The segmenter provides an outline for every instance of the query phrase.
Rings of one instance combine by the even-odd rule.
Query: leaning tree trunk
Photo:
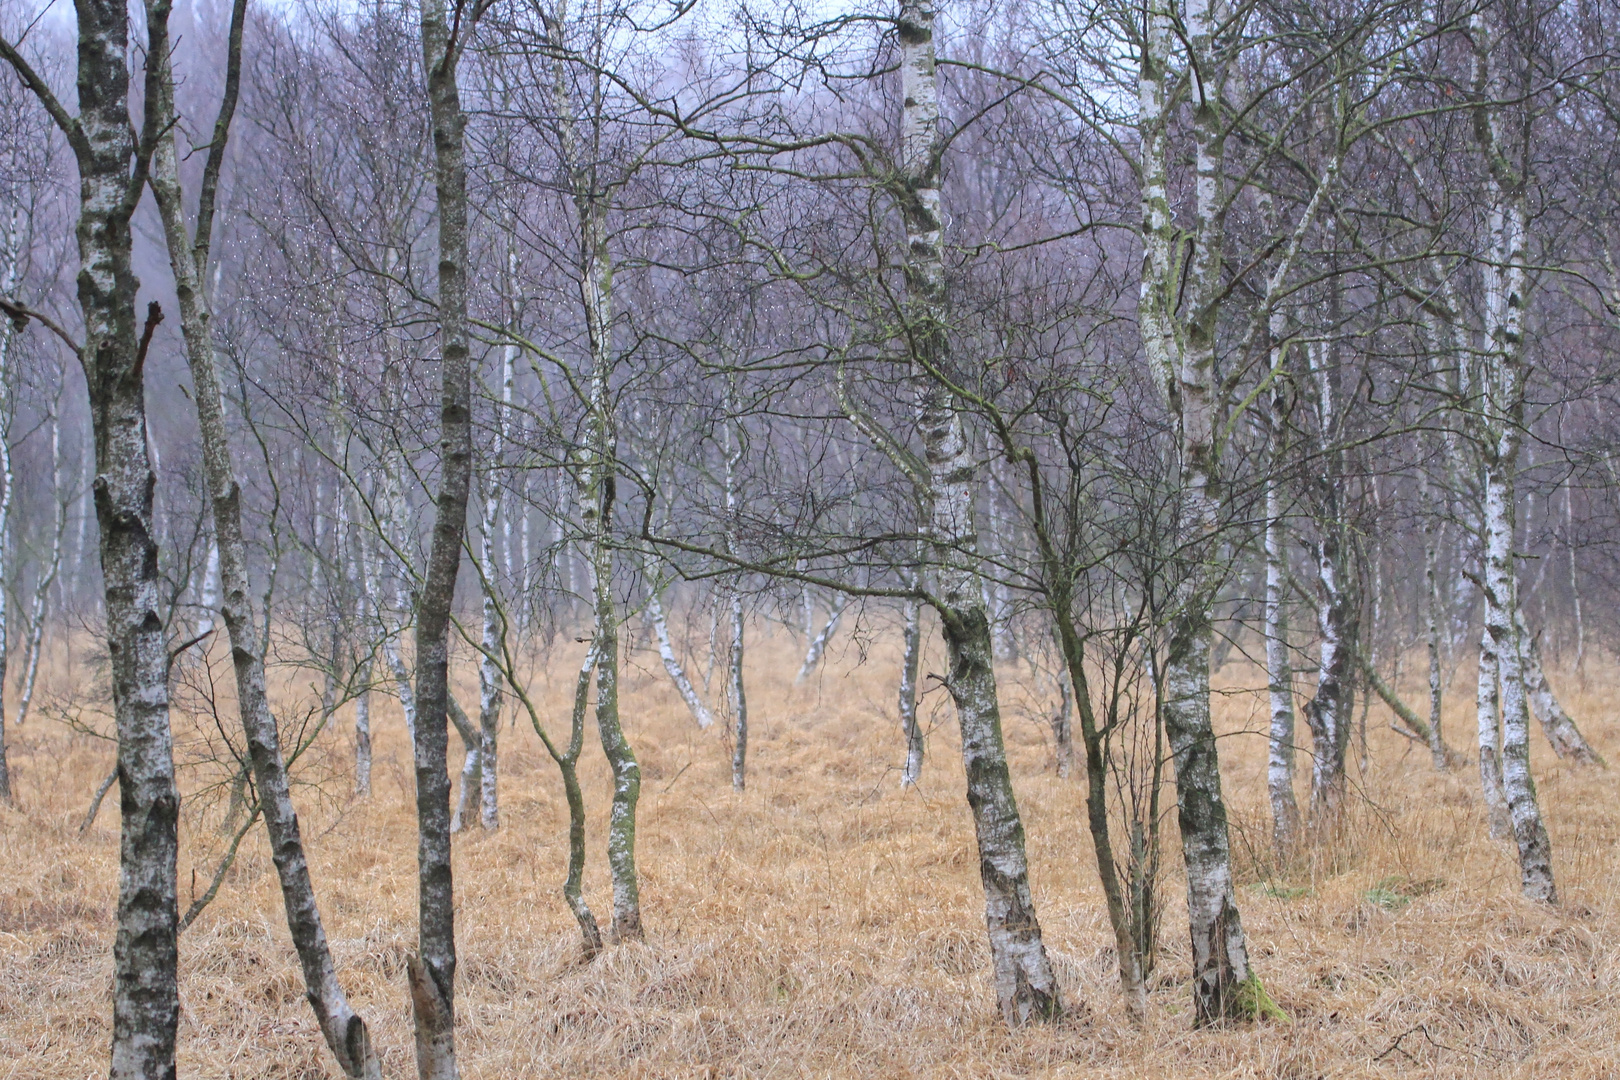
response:
[[[217,551],[220,611],[229,635],[239,708],[258,796],[282,890],[289,930],[303,968],[308,998],[328,1044],[344,1073],[352,1077],[380,1077],[380,1068],[364,1020],[354,1012],[340,986],[325,935],[294,810],[276,722],[268,702],[263,657],[249,594],[247,551],[241,516],[241,491],[234,470],[208,305],[202,283],[207,269],[214,197],[238,85],[245,0],[237,0],[233,13],[225,93],[205,170],[195,242],[186,226],[174,129],[175,113],[173,73],[167,61],[155,65],[159,72],[147,87],[167,126],[154,155],[150,183],[163,221],[191,374]]]
[[[456,963],[447,746],[449,628],[467,516],[471,479],[471,378],[467,323],[467,203],[464,152],[465,117],[459,98],[457,70],[460,48],[471,30],[456,13],[458,36],[453,36],[444,0],[426,0],[421,9],[421,35],[433,134],[438,225],[438,323],[441,357],[440,474],[431,544],[418,607],[416,626],[416,713],[414,751],[419,842],[419,948],[407,963],[415,1021],[417,1066],[420,1080],[454,1080],[458,1075],[454,1036],[454,979]]]
[[[849,596],[844,593],[839,593],[834,598],[828,617],[821,630],[810,641],[803,661],[794,681],[796,685],[800,683],[818,667],[849,603]]]
[[[705,730],[714,724],[714,716],[688,677],[674,650],[658,590],[654,588],[649,591],[647,603],[647,616],[653,627],[661,660],[665,669],[700,728]]]
[[[1585,739],[1575,722],[1564,709],[1548,683],[1541,660],[1539,642],[1528,630],[1524,622],[1522,605],[1516,605],[1514,612],[1515,631],[1520,642],[1526,687],[1532,709],[1550,745],[1559,757],[1582,764],[1603,764],[1603,760]]]
[[[933,36],[935,11],[931,3],[906,2],[899,13],[903,109],[900,167],[894,188],[904,216],[907,338],[912,350],[917,420],[928,470],[927,515],[936,583],[934,603],[940,617],[950,666],[946,684],[957,708],[969,803],[974,816],[995,989],[1003,1018],[1010,1027],[1058,1016],[1062,1010],[1059,989],[1045,949],[1030,889],[1023,831],[1008,770],[993,663],[992,633],[974,561],[972,510],[977,466],[954,395],[944,381],[949,376],[943,231],[940,200],[940,155],[943,150]]]

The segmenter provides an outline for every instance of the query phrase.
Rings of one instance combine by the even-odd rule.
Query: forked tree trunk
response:
[[[621,724],[618,688],[620,665],[619,623],[612,590],[614,561],[612,545],[617,442],[612,389],[614,355],[612,337],[613,269],[606,218],[609,207],[596,173],[595,116],[582,123],[561,56],[566,52],[562,23],[547,15],[547,34],[557,52],[555,97],[561,122],[563,164],[569,174],[580,248],[580,288],[591,362],[587,393],[584,443],[578,466],[578,501],[592,601],[593,642],[596,670],[596,719],[600,741],[614,777],[608,832],[608,859],[613,891],[613,936],[616,941],[640,941],[643,933],[635,852],[637,807],[641,780],[639,765]]]
[[[459,98],[457,71],[460,51],[473,28],[457,9],[453,32],[444,0],[426,0],[421,9],[421,34],[435,155],[435,184],[438,225],[438,329],[441,375],[439,477],[434,526],[416,619],[416,716],[414,744],[418,830],[419,945],[417,954],[408,958],[408,973],[415,1023],[417,1067],[420,1080],[456,1080],[458,1073],[454,1035],[454,980],[456,965],[447,747],[449,625],[461,556],[471,484],[471,377],[467,323],[467,204],[464,152],[465,117]]]
[[[159,63],[156,79],[148,78],[148,93],[168,128],[154,155],[150,184],[160,210],[173,273],[194,393],[215,537],[209,565],[218,579],[220,611],[229,635],[239,709],[258,796],[282,890],[290,934],[301,961],[308,998],[328,1044],[346,1076],[378,1078],[381,1070],[364,1020],[353,1011],[337,979],[306,860],[274,716],[268,703],[262,648],[254,618],[249,588],[246,542],[241,519],[241,491],[235,475],[207,299],[202,283],[207,271],[214,199],[238,85],[245,0],[237,0],[233,12],[225,93],[205,170],[195,240],[186,225],[174,128],[175,112],[173,75],[167,62]]]
[[[1512,483],[1496,468],[1487,468],[1485,515],[1487,533],[1485,598],[1486,602],[1485,631],[1495,657],[1500,691],[1501,727],[1500,767],[1501,787],[1519,854],[1522,893],[1530,899],[1557,902],[1550,860],[1550,843],[1541,817],[1529,765],[1529,708],[1518,636],[1511,614],[1516,601],[1512,547],[1513,526]],[[1487,666],[1482,655],[1481,670]],[[1486,755],[1482,746],[1482,767]],[[1484,735],[1483,713],[1480,727]]]
[[[906,2],[898,15],[903,105],[899,178],[894,186],[902,210],[907,237],[905,260],[907,337],[912,349],[916,415],[929,476],[925,502],[936,582],[935,605],[940,617],[949,661],[947,687],[957,708],[969,803],[974,816],[995,990],[1004,1021],[1010,1026],[1054,1018],[1063,1011],[1059,989],[1045,949],[1030,889],[1023,830],[1008,771],[993,664],[991,631],[975,564],[972,515],[977,469],[953,392],[942,381],[950,375],[939,158],[943,150],[934,40],[935,11],[931,3]]]

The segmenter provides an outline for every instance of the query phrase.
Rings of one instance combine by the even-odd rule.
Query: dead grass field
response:
[[[1061,1024],[1008,1034],[996,1015],[984,963],[982,901],[951,711],[936,687],[923,706],[936,724],[922,790],[902,795],[896,784],[903,746],[893,718],[894,658],[837,652],[814,686],[791,687],[796,660],[786,643],[750,651],[753,734],[749,791],[734,795],[721,735],[698,733],[655,661],[642,654],[625,680],[625,717],[645,772],[638,847],[649,942],[578,963],[575,927],[559,895],[567,841],[557,773],[525,722],[503,740],[503,829],[462,834],[456,846],[459,1048],[467,1080],[531,1077],[1620,1077],[1620,927],[1616,923],[1617,773],[1568,769],[1537,742],[1535,762],[1564,905],[1543,911],[1518,899],[1512,851],[1487,839],[1472,768],[1437,777],[1423,752],[1388,731],[1382,706],[1372,709],[1372,769],[1358,780],[1357,839],[1281,879],[1261,880],[1254,858],[1240,858],[1242,912],[1258,971],[1293,1021],[1191,1032],[1179,881],[1169,883],[1162,961],[1143,1032],[1126,1024],[1076,780],[1059,781],[1017,669],[1002,672],[1009,748],[1029,841],[1034,892],[1071,1012]],[[41,716],[10,735],[20,805],[0,811],[0,1079],[105,1076],[117,854],[116,794],[82,841],[76,826],[111,759],[110,747]],[[409,749],[392,703],[378,701],[374,800],[348,802],[345,777],[298,795],[324,915],[345,987],[370,1022],[389,1077],[413,1073],[403,962],[415,936],[415,831],[409,795]],[[182,1077],[336,1077],[306,1003],[263,834],[254,833],[216,900],[182,939]],[[1224,777],[1239,846],[1265,843],[1263,703],[1257,695],[1221,698]],[[1584,688],[1554,676],[1589,738],[1612,761],[1620,761],[1619,674]],[[194,800],[183,825],[182,907],[195,858],[200,891],[210,875],[218,814]],[[1447,720],[1452,742],[1466,745],[1473,724],[1467,671],[1454,680]],[[606,818],[607,781],[599,750],[588,741],[586,774],[594,827]],[[535,688],[560,720],[574,672],[571,657]],[[600,830],[593,834],[588,899],[605,917],[607,885]],[[347,710],[323,747],[336,764],[347,754]]]

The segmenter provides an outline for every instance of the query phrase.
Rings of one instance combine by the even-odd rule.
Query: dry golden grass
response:
[[[1077,782],[1056,779],[1041,727],[1019,714],[1020,672],[1003,671],[1009,743],[1041,917],[1071,1011],[1062,1024],[1009,1034],[993,1011],[971,828],[948,707],[930,693],[936,727],[922,791],[902,794],[895,783],[902,745],[892,717],[893,658],[878,651],[863,666],[840,654],[813,687],[790,687],[795,662],[785,643],[750,653],[754,731],[749,791],[733,795],[722,737],[697,731],[657,666],[626,675],[625,715],[644,769],[639,855],[649,942],[578,963],[575,928],[559,894],[567,839],[557,773],[525,725],[510,731],[503,747],[503,829],[457,840],[459,1049],[464,1077],[1266,1077],[1603,1077],[1620,1075],[1620,934],[1615,922],[1616,774],[1568,769],[1537,744],[1536,770],[1551,829],[1563,908],[1543,910],[1518,899],[1512,851],[1487,839],[1472,768],[1441,776],[1373,713],[1372,762],[1353,821],[1357,838],[1286,877],[1260,883],[1255,858],[1240,858],[1242,913],[1258,970],[1293,1022],[1190,1031],[1184,918],[1174,897],[1164,917],[1164,958],[1143,1032],[1125,1023]],[[75,1078],[105,1075],[117,851],[115,797],[82,841],[76,825],[111,757],[107,746],[39,718],[11,736],[21,800],[0,819],[0,1078]],[[303,995],[270,860],[256,833],[217,899],[182,939],[181,1075],[188,1077],[335,1077]],[[344,985],[370,1022],[390,1077],[412,1070],[403,960],[415,937],[415,828],[408,797],[409,751],[396,716],[379,702],[375,799],[365,804],[299,792],[317,887]],[[1266,837],[1260,700],[1239,694],[1222,699],[1223,763],[1239,849]],[[1612,674],[1583,693],[1561,678],[1572,709],[1602,753],[1620,762]],[[218,812],[187,814],[181,874],[207,882]],[[593,746],[586,774],[594,827],[606,816],[606,772]],[[606,917],[606,882],[600,829],[592,835],[589,900]],[[1472,730],[1465,678],[1456,679],[1447,723],[1455,742]],[[574,669],[559,660],[551,687],[535,687],[559,718]],[[341,762],[347,734],[329,734],[331,757]]]

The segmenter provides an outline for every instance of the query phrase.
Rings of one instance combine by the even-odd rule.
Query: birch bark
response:
[[[584,443],[577,459],[577,497],[591,594],[596,682],[596,721],[601,744],[613,774],[608,841],[608,858],[613,890],[613,937],[619,941],[639,941],[643,938],[638,876],[635,859],[636,819],[641,779],[639,765],[622,726],[619,708],[619,623],[612,591],[614,561],[612,545],[617,439],[613,402],[612,283],[614,268],[608,242],[607,198],[596,173],[595,123],[581,121],[579,105],[570,89],[561,11],[547,17],[547,32],[557,56],[555,67],[555,96],[560,122],[562,160],[569,177],[579,245],[580,286],[591,365],[587,391]],[[591,75],[597,87],[602,76]]]
[[[14,488],[14,478],[10,445],[11,425],[16,410],[11,391],[14,379],[11,369],[12,342],[16,331],[12,321],[8,318],[0,322],[0,803],[12,800],[12,788],[6,746],[6,714],[4,695],[9,655],[10,629],[7,605],[9,590],[4,586],[10,574],[9,555],[11,544],[11,510]],[[5,261],[4,272],[0,274],[0,296],[10,297],[14,293],[20,259],[18,229],[19,208],[14,214],[4,233],[0,233],[0,257]]]
[[[458,1073],[454,1035],[454,980],[456,964],[447,749],[449,626],[465,531],[471,481],[471,375],[467,320],[468,209],[464,153],[465,124],[457,78],[458,62],[473,22],[457,7],[453,24],[444,0],[427,0],[422,4],[420,25],[434,148],[438,236],[437,313],[441,376],[439,484],[431,543],[417,613],[415,650],[417,682],[414,757],[418,827],[419,952],[407,960],[415,1023],[417,1068],[420,1080],[456,1080]]]
[[[907,598],[903,603],[903,647],[901,673],[898,691],[898,706],[902,729],[906,740],[906,757],[900,781],[902,788],[912,787],[919,781],[925,753],[925,745],[919,723],[917,707],[917,682],[921,652],[920,605],[915,598]]]
[[[79,356],[87,380],[96,474],[91,485],[99,528],[112,693],[117,731],[121,824],[110,1075],[115,1080],[172,1080],[178,1016],[176,867],[178,807],[169,719],[168,664],[153,508],[155,478],[146,423],[143,370],[148,345],[162,312],[151,304],[144,333],[139,332],[135,307],[138,282],[132,267],[130,221],[143,190],[149,156],[162,126],[156,108],[146,108],[138,143],[129,109],[129,17],[123,0],[76,0],[78,117],[69,114],[42,79],[9,43],[0,38],[0,52],[66,136],[80,173],[77,296],[85,328]],[[169,47],[166,5],[158,5],[147,22],[147,56],[164,55]]]
[[[1564,709],[1548,683],[1542,664],[1538,638],[1530,633],[1524,621],[1522,605],[1516,605],[1514,612],[1515,631],[1520,644],[1526,688],[1533,714],[1539,722],[1549,743],[1559,757],[1583,764],[1603,764],[1603,760],[1585,739],[1575,722]]]
[[[669,632],[665,613],[657,589],[649,590],[647,605],[648,617],[652,624],[663,666],[700,728],[705,730],[712,726],[715,718],[692,683],[675,653]]]
[[[1484,432],[1485,625],[1500,682],[1502,790],[1508,804],[1521,870],[1521,889],[1528,899],[1556,903],[1556,890],[1551,864],[1550,842],[1541,815],[1529,764],[1529,713],[1523,655],[1514,616],[1517,606],[1517,577],[1514,553],[1515,511],[1515,476],[1522,442],[1527,368],[1522,344],[1528,280],[1525,268],[1525,174],[1510,162],[1500,128],[1502,107],[1491,103],[1509,101],[1511,90],[1494,54],[1501,46],[1496,27],[1483,10],[1471,18],[1470,29],[1475,51],[1475,136],[1486,158],[1490,262],[1485,268],[1485,338],[1480,419]]]
[[[1149,8],[1140,59],[1138,118],[1143,220],[1143,263],[1138,319],[1147,360],[1178,422],[1180,438],[1180,538],[1192,561],[1178,586],[1176,608],[1168,627],[1164,676],[1164,721],[1177,781],[1178,813],[1187,878],[1196,1024],[1209,1023],[1233,1013],[1251,1012],[1260,992],[1251,973],[1231,876],[1228,829],[1210,713],[1209,667],[1212,642],[1206,569],[1201,565],[1218,525],[1213,363],[1222,263],[1224,129],[1219,112],[1221,62],[1213,41],[1219,17],[1210,0],[1187,0],[1184,13],[1195,140],[1193,255],[1185,268],[1186,318],[1177,316],[1184,271],[1178,254],[1183,238],[1173,219],[1169,198],[1170,144],[1175,23],[1168,8]]]
[[[930,2],[906,2],[900,8],[898,22],[903,107],[899,172],[895,186],[905,223],[906,332],[913,362],[916,417],[927,467],[926,515],[939,613],[949,660],[947,687],[957,707],[970,806],[974,814],[994,981],[1002,1015],[1009,1027],[1057,1017],[1063,1011],[1059,989],[1045,949],[1030,889],[1023,830],[1007,766],[993,663],[991,630],[978,577],[972,516],[977,467],[955,396],[942,381],[951,360],[947,335],[943,224],[940,199],[940,156],[943,150],[934,38],[935,9]]]
[[[147,78],[148,106],[158,109],[166,129],[153,154],[150,185],[161,214],[175,285],[199,425],[215,540],[209,562],[217,568],[220,612],[229,634],[240,717],[281,888],[290,932],[302,964],[307,995],[327,1043],[347,1076],[377,1078],[381,1071],[364,1022],[350,1006],[337,979],[310,876],[274,718],[268,702],[263,657],[249,591],[246,541],[241,519],[241,494],[229,441],[207,296],[201,284],[208,270],[214,199],[239,83],[241,40],[246,4],[238,0],[233,9],[226,86],[203,179],[195,237],[186,225],[175,135],[174,76],[165,51]],[[148,3],[148,20],[159,17],[156,3]]]
[[[1270,726],[1268,749],[1268,791],[1273,817],[1273,845],[1278,858],[1285,861],[1292,855],[1298,834],[1299,814],[1294,792],[1295,732],[1292,669],[1288,654],[1288,622],[1285,604],[1287,545],[1285,524],[1282,519],[1278,483],[1275,476],[1267,482],[1265,548],[1266,570],[1265,599],[1266,649]],[[1281,442],[1274,428],[1274,459],[1281,455]]]

